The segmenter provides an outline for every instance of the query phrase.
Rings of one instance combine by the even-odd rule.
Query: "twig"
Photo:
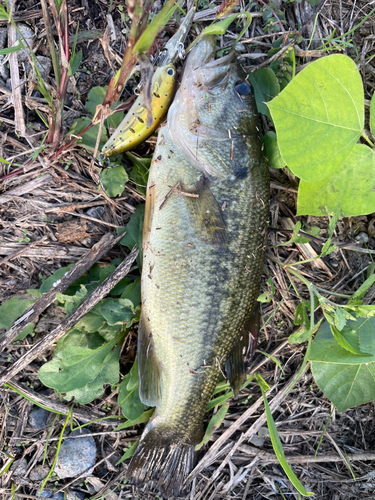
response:
[[[36,320],[43,311],[52,303],[56,300],[56,293],[64,291],[72,283],[88,270],[91,266],[111,249],[121,238],[124,234],[114,237],[112,234],[108,233],[103,236],[99,242],[95,244],[89,252],[68,272],[47,292],[8,330],[0,340],[0,352],[15,339],[28,324]]]
[[[342,462],[343,458],[338,455],[329,455],[325,454],[316,456],[310,455],[286,456],[287,462],[290,464],[294,464],[328,462]],[[249,456],[257,456],[260,460],[264,460],[268,463],[278,463],[279,461],[277,457],[273,454],[252,446],[242,444],[238,446],[237,450]],[[375,452],[367,452],[365,453],[350,453],[346,454],[346,458],[350,461],[375,461]],[[236,459],[241,458],[236,455]]]
[[[30,351],[14,362],[14,364],[3,372],[0,377],[0,386],[7,382],[26,366],[28,365],[46,349],[64,335],[70,329],[104,297],[108,294],[108,293],[123,277],[127,275],[132,265],[138,254],[138,250],[135,246],[132,251],[126,259],[117,267],[115,271],[98,286],[62,323],[40,341],[33,346]]]
[[[45,241],[47,239],[46,235],[38,240],[31,242],[30,244],[8,256],[3,258],[4,259],[0,259],[0,266],[13,259],[18,257],[24,253],[29,249]]]
[[[55,412],[64,415],[69,414],[70,406],[54,401],[39,393],[33,391],[21,384],[19,384],[12,379],[6,387],[11,390],[13,390],[18,393],[22,393],[36,404],[44,407],[49,408]],[[73,416],[78,420],[86,423],[95,420],[104,419],[94,423],[107,426],[119,425],[120,421],[113,418],[105,419],[106,413],[99,411],[88,411],[83,408],[73,408]],[[46,439],[46,441],[55,439],[54,438]]]

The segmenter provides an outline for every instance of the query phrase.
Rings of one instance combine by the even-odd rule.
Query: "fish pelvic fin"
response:
[[[157,491],[165,498],[177,497],[186,495],[188,491],[184,490],[183,484],[186,478],[193,468],[195,463],[195,444],[183,442],[173,442],[169,439],[168,440],[158,427],[151,429],[141,440],[132,458],[126,474],[131,483],[152,491]]]

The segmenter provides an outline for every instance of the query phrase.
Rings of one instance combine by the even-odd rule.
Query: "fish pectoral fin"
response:
[[[155,184],[149,182],[147,188],[146,196],[145,211],[143,230],[143,249],[148,245],[151,228],[154,211],[155,203]]]
[[[138,357],[139,385],[139,392],[141,401],[146,405],[153,407],[159,404],[161,396],[161,364],[156,355],[153,341],[152,334],[148,327],[148,321],[141,316],[138,329],[138,349],[137,353]]]
[[[225,364],[225,371],[230,383],[234,397],[238,396],[241,387],[245,380],[247,367],[252,355],[256,348],[256,343],[260,325],[260,313],[259,306],[257,303],[254,310],[241,334],[240,338],[233,348],[229,357]]]
[[[227,246],[228,241],[228,237],[225,225],[220,208],[206,180],[203,177],[201,180],[193,191],[196,196],[186,196],[187,203],[197,232],[203,240],[211,244],[221,247]]]

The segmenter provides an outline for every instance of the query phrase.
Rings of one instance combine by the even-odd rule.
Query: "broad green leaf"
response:
[[[265,134],[264,139],[265,152],[271,166],[272,167],[277,169],[285,167],[285,163],[281,156],[277,141],[276,135],[274,131],[270,131]]]
[[[130,178],[135,182],[139,191],[145,195],[146,193],[147,182],[148,178],[148,174],[151,162],[151,158],[141,158],[136,156],[129,152],[125,152],[126,155],[130,160],[134,166],[130,174]]]
[[[96,112],[97,106],[102,104],[107,90],[107,86],[102,87],[94,87],[90,90],[88,94],[88,98],[86,102],[86,107],[88,110],[91,118],[93,118]],[[117,128],[123,119],[124,115],[124,112],[120,112],[112,115],[104,122],[106,127]],[[122,101],[118,101],[111,106],[112,110],[116,108]]]
[[[286,459],[282,445],[282,444],[278,435],[276,426],[270,409],[268,403],[267,398],[265,392],[264,381],[259,379],[259,374],[257,374],[257,379],[261,389],[264,402],[268,428],[271,441],[274,451],[279,461],[279,462],[287,476],[299,493],[304,496],[308,497],[314,494],[311,492],[307,492],[306,490],[298,479],[289,465]]]
[[[80,320],[76,323],[75,328],[78,330],[90,333],[98,332],[103,325],[107,323],[102,314],[101,309],[102,302],[99,302],[95,307]]]
[[[364,96],[361,78],[354,61],[345,55],[335,54],[314,61],[298,74],[282,92],[268,104],[275,126],[281,155],[294,174],[308,182],[316,182],[329,177],[348,155],[360,137],[364,124]]]
[[[318,386],[335,405],[340,412],[350,408],[360,405],[375,399],[375,318],[359,318],[355,321],[349,321],[341,333],[344,338],[353,345],[357,343],[358,349],[371,354],[356,355],[338,345],[332,334],[328,322],[323,323],[313,342],[308,358],[311,363],[313,376]]]
[[[103,171],[101,179],[105,191],[108,196],[113,198],[119,195],[121,195],[125,188],[125,185],[129,178],[123,166],[118,166],[116,167],[107,169]]]
[[[40,288],[41,295],[42,294],[46,292],[52,288],[52,287],[57,285],[61,279],[73,266],[73,263],[69,266],[60,268],[54,273],[46,279],[43,282]]]
[[[92,127],[85,133],[81,136],[83,137],[79,139],[79,144],[84,147],[88,147],[90,151],[94,150],[96,144],[97,138],[99,131],[99,124]],[[72,128],[70,134],[76,135],[89,125],[91,124],[91,119],[87,117],[81,117],[74,123]],[[102,132],[100,138],[99,146],[99,150],[103,147],[107,139],[105,128],[103,126]]]
[[[118,403],[122,410],[123,415],[130,420],[134,420],[141,416],[147,406],[142,403],[139,396],[139,386],[138,384],[130,390],[127,388],[130,381],[133,377],[131,370],[124,378],[119,387]]]
[[[143,412],[141,416],[133,420],[128,420],[114,429],[114,431],[118,431],[127,428],[137,425],[147,423],[151,417],[155,410],[155,408],[153,408]]]
[[[372,150],[368,147],[362,144],[357,144],[348,155],[344,162],[340,165],[330,174],[329,178],[316,182],[307,182],[303,180],[300,182],[298,194],[298,208],[297,215],[315,215],[319,216],[333,214],[339,206],[345,217],[360,215],[365,215],[375,211],[375,156]]]
[[[369,119],[370,129],[372,134],[375,138],[375,93],[372,97],[370,107],[370,121]]]
[[[43,365],[38,372],[39,377],[42,383],[48,387],[51,387],[61,393],[72,391],[83,387],[92,382],[97,376],[102,369],[104,360],[116,343],[117,339],[94,350],[82,347],[70,346],[64,350],[59,352],[53,360]]]
[[[212,435],[220,426],[223,422],[228,411],[229,407],[229,403],[224,403],[219,409],[211,418],[205,432],[203,439],[199,444],[195,446],[195,450],[198,450],[202,448],[204,444],[208,443]]]
[[[273,70],[269,68],[262,68],[250,74],[249,73],[248,78],[253,88],[257,107],[258,111],[266,116],[271,119],[271,115],[267,106],[265,103],[271,100],[278,95],[280,91],[280,87],[276,76]],[[280,166],[275,168],[281,168]]]
[[[59,303],[64,304],[65,310],[68,316],[70,314],[84,301],[88,294],[86,287],[84,285],[80,285],[80,290],[77,291],[73,296],[69,295],[65,295],[61,293],[56,293],[56,297]]]
[[[126,299],[105,299],[102,301],[101,312],[104,318],[110,326],[113,326],[119,324],[123,325],[123,327],[134,318],[135,312],[133,304],[130,300]]]
[[[9,330],[15,321],[21,317],[34,303],[37,299],[41,297],[41,294],[39,290],[29,289],[26,294],[17,295],[8,300],[4,301],[0,306],[0,329]],[[17,336],[16,340],[23,340],[28,334],[32,333],[34,326],[32,322]]]
[[[104,390],[103,385],[108,384],[112,385],[117,383],[119,379],[119,357],[121,349],[121,346],[119,346],[108,354],[104,360],[101,369],[93,381],[87,384],[83,387],[69,392],[68,391],[64,398],[69,402],[73,396],[76,402],[83,404],[87,404],[100,397]]]
[[[56,345],[56,349],[54,352],[54,356],[60,351],[65,349],[70,346],[76,346],[81,347],[88,348],[92,350],[96,349],[103,345],[105,341],[103,337],[96,332],[88,334],[89,333],[84,333],[80,330],[78,330],[74,327],[65,334],[57,341]]]
[[[131,217],[129,222],[126,227],[126,233],[124,237],[120,240],[120,244],[126,246],[131,250],[136,244],[139,250],[139,255],[137,258],[137,263],[140,270],[142,267],[142,251],[143,229],[143,224],[145,209],[145,204],[136,206],[136,211]]]
[[[130,300],[135,307],[139,305],[141,300],[141,278],[137,278],[134,282],[129,285],[128,286],[124,291],[121,296],[122,299],[126,299]]]

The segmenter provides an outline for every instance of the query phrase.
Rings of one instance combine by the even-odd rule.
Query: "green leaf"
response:
[[[270,131],[265,134],[264,139],[265,151],[271,166],[272,167],[277,169],[285,167],[285,163],[281,156],[277,141],[276,135],[274,131]]]
[[[375,156],[372,150],[364,144],[356,144],[344,162],[340,165],[330,174],[329,178],[318,182],[306,182],[302,180],[299,185],[298,198],[298,208],[297,215],[317,215],[319,216],[333,214],[339,205],[345,217],[360,215],[366,215],[375,211]]]
[[[271,100],[278,95],[280,91],[280,87],[276,76],[273,70],[269,68],[262,68],[250,74],[249,73],[248,78],[254,90],[255,97],[257,108],[259,112],[265,115],[271,120],[271,116],[268,108],[265,103]],[[281,165],[285,167],[285,164]]]
[[[369,123],[371,132],[374,137],[375,137],[375,93],[372,97],[370,107],[370,118]]]
[[[130,178],[136,183],[138,189],[141,193],[145,195],[146,193],[147,182],[148,178],[148,174],[151,162],[151,158],[141,158],[136,156],[129,152],[124,153],[130,160],[134,166],[130,174]]]
[[[360,137],[364,124],[364,97],[361,77],[353,60],[344,55],[336,54],[314,61],[298,74],[282,92],[268,104],[275,126],[281,155],[294,174],[308,182],[317,182],[331,175],[346,158]]]
[[[125,185],[129,178],[123,166],[116,167],[104,170],[101,179],[104,188],[107,195],[113,198],[117,196],[122,194],[125,188]]]
[[[105,299],[102,301],[101,312],[104,318],[111,327],[118,324],[123,325],[124,328],[133,319],[135,315],[135,310],[133,304],[130,300],[126,299]]]
[[[141,401],[139,395],[139,383],[134,384],[134,377],[138,376],[137,373],[137,365],[135,364],[132,368],[130,372],[125,376],[119,387],[118,403],[122,410],[123,415],[130,420],[134,420],[140,417],[144,411],[147,407]],[[128,385],[131,380],[132,382],[130,385],[131,389],[128,389]]]
[[[68,316],[70,314],[84,301],[88,294],[86,287],[84,285],[80,285],[80,290],[77,291],[73,296],[69,295],[65,295],[61,293],[56,293],[56,297],[59,303],[64,304],[65,310]]]
[[[80,144],[85,147],[86,146],[92,150],[94,150],[96,144],[97,138],[99,131],[99,124],[97,124],[84,133],[80,139],[79,145]],[[91,119],[87,117],[81,117],[74,123],[70,133],[76,135],[89,125],[91,124]],[[107,139],[105,128],[103,126],[102,131],[100,138],[99,146],[99,150],[103,147]]]
[[[117,466],[123,462],[125,460],[132,457],[139,443],[139,440],[137,440],[134,444],[129,447],[125,453],[121,458],[116,464],[116,466]]]
[[[313,342],[308,358],[311,362],[313,376],[318,386],[335,405],[340,412],[353,407],[366,403],[375,399],[375,317],[369,318],[359,318],[355,321],[349,321],[341,333],[344,338],[352,345],[357,345],[357,349],[371,354],[354,354],[338,345],[331,332],[330,325],[326,322],[322,325]]]
[[[278,435],[276,426],[272,416],[271,410],[270,410],[265,392],[264,386],[257,373],[257,379],[259,383],[261,389],[264,402],[268,428],[271,441],[274,451],[279,461],[279,462],[287,476],[299,493],[304,496],[308,497],[314,494],[311,492],[307,492],[306,490],[300,482],[287,462],[283,449],[282,444]]]
[[[1,49],[0,50],[0,55],[6,55],[17,52],[23,49],[24,47],[23,43],[22,46],[20,45],[15,46],[7,48]]]
[[[30,289],[24,294],[17,295],[8,300],[4,301],[0,307],[0,329],[4,328],[5,330],[9,330],[15,321],[19,318],[34,304],[37,299],[41,297],[41,294],[39,290]],[[32,333],[34,326],[33,322],[24,328],[21,333],[17,336],[16,340],[23,340],[28,334]]]
[[[88,334],[89,333],[84,333],[74,327],[66,333],[57,341],[56,345],[56,349],[54,352],[54,356],[60,351],[65,349],[70,346],[75,346],[89,348],[90,350],[97,349],[105,343],[105,339],[96,332]]]
[[[137,259],[138,268],[142,269],[142,251],[143,229],[143,224],[145,209],[145,205],[136,205],[136,211],[131,217],[129,222],[126,227],[126,233],[124,237],[120,240],[120,244],[126,246],[131,250],[136,244],[139,249],[139,255]]]
[[[135,307],[139,305],[141,300],[141,278],[137,278],[134,282],[129,285],[124,291],[121,296],[122,299],[126,299],[130,300]]]
[[[203,439],[199,444],[194,447],[196,451],[202,448],[204,444],[208,443],[215,430],[218,429],[223,422],[228,411],[229,407],[229,403],[224,403],[219,409],[211,418],[205,432]]]
[[[258,302],[267,303],[269,303],[272,299],[275,293],[275,288],[271,278],[270,278],[266,280],[266,282],[271,288],[272,289],[268,292],[261,294],[257,299]]]
[[[103,385],[108,384],[113,385],[117,383],[119,379],[119,357],[121,349],[121,346],[119,346],[108,354],[104,360],[101,368],[94,380],[83,387],[69,392],[68,391],[64,398],[69,402],[73,396],[76,402],[83,404],[87,404],[100,397],[103,392]]]
[[[140,53],[146,53],[151,47],[159,31],[166,25],[168,21],[176,10],[177,6],[172,3],[172,7],[170,1],[167,2],[158,14],[157,14],[138,40],[133,49],[133,54]]]
[[[73,76],[76,72],[82,60],[82,56],[83,56],[82,50],[79,50],[79,52],[75,54],[74,55],[71,59],[69,65],[68,77],[69,76]]]
[[[54,285],[58,283],[63,276],[73,267],[73,264],[70,265],[59,269],[45,280],[43,282],[40,288],[40,289],[41,295],[51,289]]]
[[[102,369],[104,361],[107,356],[117,342],[118,338],[94,350],[86,348],[73,346],[68,347],[64,350],[59,352],[53,360],[43,365],[38,372],[39,377],[42,383],[48,387],[52,387],[60,393],[63,393],[82,388],[93,381],[98,375]]]
[[[147,410],[142,413],[141,416],[133,420],[128,420],[114,429],[114,431],[118,431],[127,428],[137,425],[147,423],[151,417],[155,410],[155,408],[154,408]]]
[[[234,14],[226,18],[221,20],[203,29],[201,35],[224,35],[228,29],[231,23],[235,20],[238,15],[239,14]]]

